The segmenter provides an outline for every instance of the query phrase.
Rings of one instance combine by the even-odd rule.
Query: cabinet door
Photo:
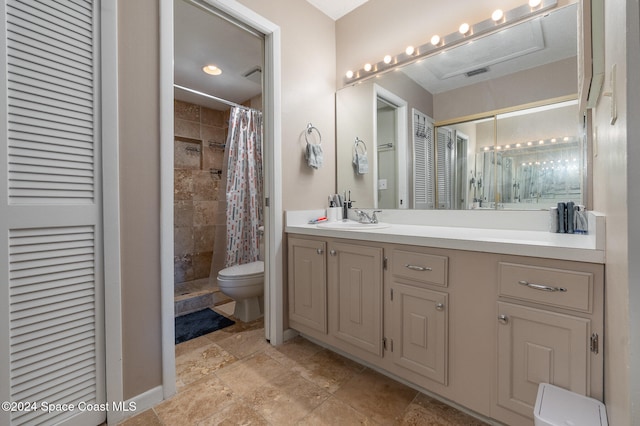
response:
[[[370,247],[338,243],[330,243],[329,248],[329,269],[330,273],[329,284],[331,294],[330,305],[331,331],[333,335],[342,341],[378,356],[382,356],[382,255],[382,248]]]
[[[293,328],[304,327],[325,333],[327,332],[326,302],[326,243],[322,241],[311,240],[296,238],[289,238],[288,249],[289,272],[288,295],[289,315],[290,323]]]
[[[590,320],[586,319],[507,303],[498,302],[499,319],[498,332],[498,386],[497,391],[498,405],[530,418],[532,418],[539,383],[550,383],[570,390],[583,395],[587,395],[589,388],[589,342]]]
[[[414,372],[433,380],[446,385],[447,379],[446,371],[447,367],[448,303],[448,294],[397,283],[393,283],[391,296],[393,337],[391,343],[392,356],[395,363]]]

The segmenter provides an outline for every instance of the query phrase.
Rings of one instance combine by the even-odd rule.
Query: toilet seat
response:
[[[251,263],[236,265],[220,270],[217,278],[229,281],[238,280],[242,280],[261,277],[264,273],[264,261],[256,261]]]

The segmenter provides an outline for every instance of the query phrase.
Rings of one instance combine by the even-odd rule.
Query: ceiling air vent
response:
[[[471,71],[466,72],[465,75],[468,77],[473,77],[473,76],[488,72],[490,68],[486,67],[482,67]]]
[[[251,69],[243,74],[241,75],[244,77],[257,84],[262,84],[262,71],[260,66],[256,66]]]

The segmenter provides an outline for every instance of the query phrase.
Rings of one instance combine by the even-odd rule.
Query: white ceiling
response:
[[[235,25],[224,19],[183,0],[174,0],[174,83],[183,86],[237,103],[242,103],[262,93],[260,81],[242,76],[248,72],[263,64],[263,44],[262,39]],[[209,107],[215,109],[229,109],[228,105],[223,104],[177,89],[173,92],[176,99]],[[208,64],[215,64],[224,71],[218,77],[205,74],[201,68]],[[254,73],[253,77],[261,75]]]
[[[369,0],[306,0],[311,4],[330,17],[334,20],[338,19],[350,12],[361,5],[367,2]]]

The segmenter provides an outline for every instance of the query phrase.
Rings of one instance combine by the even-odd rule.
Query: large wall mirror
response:
[[[418,61],[340,89],[336,96],[337,132],[337,191],[350,191],[359,208],[425,209],[546,209],[563,200],[585,205],[586,149],[580,124],[577,97],[577,7],[575,3],[548,12],[512,26],[442,51]]]

